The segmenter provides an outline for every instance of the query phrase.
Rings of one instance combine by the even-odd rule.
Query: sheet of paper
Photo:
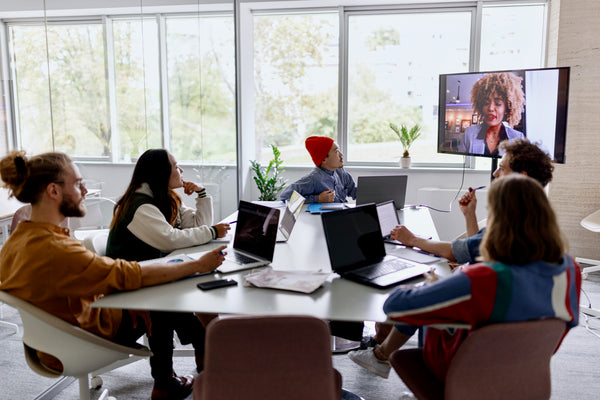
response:
[[[265,268],[265,269],[245,275],[245,285],[263,288],[270,288],[294,291],[304,293],[311,293],[323,285],[327,280],[331,274],[327,273],[316,273],[300,271],[276,271],[271,268]]]

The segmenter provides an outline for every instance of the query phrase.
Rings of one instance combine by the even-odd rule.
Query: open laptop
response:
[[[394,200],[396,209],[402,209],[405,204],[405,198],[407,186],[407,175],[387,175],[385,176],[359,176],[357,184],[356,203],[358,205],[373,203],[382,203],[390,200]]]
[[[218,272],[225,273],[248,269],[266,265],[272,262],[278,229],[279,217],[280,210],[262,205],[244,201],[240,201],[238,211],[236,228],[233,243],[233,248],[228,248],[225,260],[217,269]]]
[[[386,255],[382,234],[377,214],[376,204],[368,204],[349,209],[329,212],[321,215],[326,240],[332,269],[342,277],[363,284],[379,288],[391,287],[409,279],[416,277],[431,269],[428,265],[392,256]]]
[[[398,215],[394,200],[390,200],[376,205],[377,213],[382,234],[384,240],[389,240],[391,232],[395,227],[401,224]]]
[[[298,218],[305,200],[305,198],[298,193],[295,189],[287,203],[280,223],[276,241],[279,242],[287,242],[295,225],[297,218]]]

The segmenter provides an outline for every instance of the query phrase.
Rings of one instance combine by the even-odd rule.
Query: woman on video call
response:
[[[504,140],[524,139],[524,134],[512,128],[521,121],[524,106],[525,98],[521,83],[523,78],[507,72],[502,73],[489,73],[475,83],[471,91],[471,100],[474,112],[478,114],[478,124],[470,127],[465,130],[464,140],[460,143],[460,151],[464,153],[479,154],[490,156],[502,156],[497,145]]]

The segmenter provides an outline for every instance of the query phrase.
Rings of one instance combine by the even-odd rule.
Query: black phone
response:
[[[219,280],[215,280],[199,283],[198,282],[197,287],[202,290],[210,290],[223,287],[231,286],[235,286],[239,283],[238,282],[232,279],[217,279]]]

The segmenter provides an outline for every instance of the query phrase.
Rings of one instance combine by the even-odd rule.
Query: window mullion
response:
[[[111,134],[111,156],[112,162],[117,162],[121,159],[120,144],[116,91],[115,61],[114,52],[114,43],[112,19],[104,17],[105,45],[105,63],[107,75],[107,87],[109,114]]]
[[[167,54],[166,39],[166,26],[164,16],[159,14],[156,16],[158,26],[159,48],[159,68],[160,90],[160,102],[162,134],[162,144],[164,149],[171,150],[171,139],[170,118],[169,99],[168,76]]]

